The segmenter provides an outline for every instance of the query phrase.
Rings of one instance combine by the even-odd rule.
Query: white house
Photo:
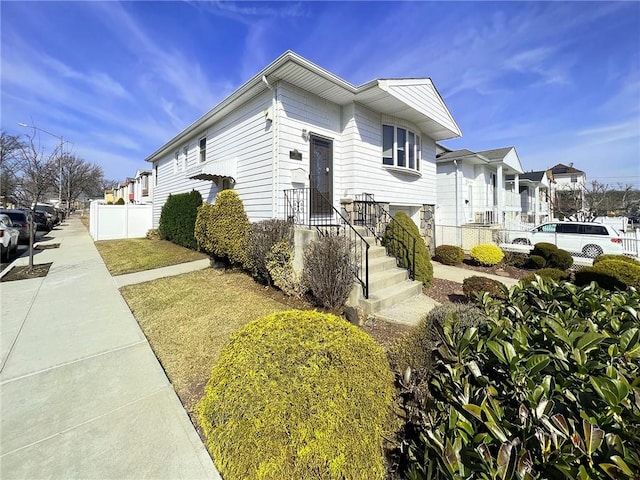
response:
[[[553,212],[553,216],[558,218],[571,217],[578,215],[585,207],[585,198],[586,176],[585,172],[573,167],[573,162],[568,165],[558,164],[548,170],[553,180],[551,187],[551,195]]]
[[[289,50],[257,74],[219,104],[146,158],[153,165],[154,225],[158,225],[161,210],[169,194],[198,190],[206,202],[213,202],[219,189],[232,188],[238,192],[251,221],[290,216],[286,211],[295,200],[296,213],[307,217],[325,214],[326,205],[307,196],[301,200],[305,188],[320,191],[336,209],[349,208],[350,202],[363,193],[371,194],[376,201],[385,204],[392,213],[403,209],[420,227],[424,216],[430,217],[436,202],[436,141],[461,136],[461,131],[430,79],[377,79],[360,86],[355,86]]]
[[[527,224],[533,224],[537,225],[551,219],[550,198],[550,178],[546,171],[531,171],[519,175],[519,187],[521,203],[521,222]],[[514,176],[508,176],[506,181],[514,181]]]
[[[149,169],[138,169],[134,178],[133,191],[133,203],[140,204],[151,203],[153,198],[153,188],[151,180],[152,171]]]
[[[475,152],[466,149],[452,151],[438,144],[438,152],[436,161],[437,169],[437,197],[436,224],[458,226],[465,224],[477,224],[486,225],[499,224],[520,219],[521,205],[519,190],[519,179],[523,169],[515,147],[511,147]]]

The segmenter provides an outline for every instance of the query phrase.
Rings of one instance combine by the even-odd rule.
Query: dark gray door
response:
[[[311,135],[310,148],[310,163],[311,211],[311,215],[322,215],[331,214],[331,202],[333,201],[332,174],[332,160],[333,144],[332,140],[325,139]]]

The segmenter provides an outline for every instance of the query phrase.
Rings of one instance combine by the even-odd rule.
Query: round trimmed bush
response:
[[[446,265],[457,265],[461,264],[464,258],[464,253],[463,249],[457,246],[451,245],[439,245],[435,250],[434,259],[439,262]]]
[[[504,257],[504,253],[497,245],[491,244],[480,244],[471,248],[470,253],[471,258],[482,265],[489,266],[496,265],[501,262]]]
[[[397,212],[394,217],[394,221],[388,224],[382,239],[382,243],[386,248],[388,254],[395,257],[399,267],[408,268],[413,257],[413,239],[415,239],[415,280],[422,282],[426,286],[432,285],[433,277],[433,267],[431,263],[429,252],[426,245],[419,232],[418,228],[411,218],[403,212]]]
[[[119,198],[115,201],[115,205],[125,205],[125,200],[123,198]]]
[[[546,259],[543,257],[539,255],[530,255],[527,262],[527,268],[533,269],[537,270],[545,267],[546,263]]]
[[[598,262],[585,273],[583,271],[586,269],[581,269],[576,275],[576,281],[588,283],[594,281],[604,288],[619,288],[623,289],[630,286],[640,290],[640,265],[614,259],[610,260],[603,260]],[[590,277],[590,273],[596,273],[596,278]],[[609,277],[615,278],[616,282],[612,282]],[[602,277],[597,276],[601,273]],[[577,275],[582,272],[580,276]]]
[[[617,278],[615,275],[596,270],[594,267],[583,267],[575,273],[575,278],[574,283],[578,286],[584,286],[594,282],[601,288],[613,291],[616,290],[626,290],[626,284]]]
[[[478,295],[487,292],[492,296],[498,298],[505,298],[505,285],[498,281],[484,276],[471,276],[463,280],[463,291],[465,295],[469,300],[474,301]]]
[[[557,282],[569,280],[569,274],[562,270],[554,268],[543,268],[531,274],[527,275],[520,280],[523,284],[527,284],[533,282],[537,276],[545,280],[553,280]]]
[[[603,254],[596,257],[593,261],[593,266],[600,262],[604,260],[614,260],[621,261],[629,263],[636,265],[640,265],[640,261],[634,258],[624,255],[607,254]]]
[[[249,323],[232,336],[213,369],[203,397],[198,405],[199,421],[206,439],[206,444],[224,480],[257,479],[342,479],[383,479],[385,474],[383,442],[391,418],[390,410],[394,393],[394,381],[384,352],[368,334],[339,317],[313,311],[288,311],[275,313]]]
[[[557,249],[551,252],[549,257],[547,259],[547,267],[554,268],[562,270],[566,270],[572,266],[574,262],[573,258],[569,252],[565,250],[561,249]]]
[[[534,247],[530,253],[530,255],[537,255],[542,257],[548,259],[550,255],[554,252],[558,250],[557,246],[554,244],[546,242],[539,242],[534,245]]]

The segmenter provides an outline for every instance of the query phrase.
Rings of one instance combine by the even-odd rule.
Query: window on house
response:
[[[420,166],[421,147],[420,138],[418,134],[405,128],[388,125],[383,125],[383,137],[382,141],[383,147],[383,156],[382,154],[383,165],[395,166],[412,170],[419,170]]]
[[[577,183],[577,175],[571,175],[571,182],[573,183]]]
[[[200,139],[199,144],[199,159],[201,163],[206,161],[206,137],[204,137]]]
[[[179,157],[179,151],[176,151],[174,154],[174,173],[177,173],[178,169]]]
[[[154,168],[154,185],[157,186],[158,184],[158,165],[155,165]]]
[[[188,148],[189,147],[185,146],[183,148],[183,163],[182,168],[184,172],[187,169],[188,165],[188,159],[187,161],[188,155]]]

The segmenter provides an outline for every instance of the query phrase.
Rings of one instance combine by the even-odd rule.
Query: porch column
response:
[[[495,219],[496,223],[503,224],[504,201],[505,187],[505,183],[503,173],[503,169],[502,165],[498,165],[496,179],[497,183],[496,187],[497,191],[497,214],[498,218]]]
[[[512,201],[515,205],[509,205],[518,209],[517,217],[517,221],[520,222],[522,221],[522,207],[520,199],[519,184],[519,173],[515,173],[514,178],[514,191],[512,195]]]
[[[540,219],[538,217],[539,213],[541,209],[540,200],[540,189],[538,185],[535,187],[534,194],[534,224],[537,225],[540,223]]]

